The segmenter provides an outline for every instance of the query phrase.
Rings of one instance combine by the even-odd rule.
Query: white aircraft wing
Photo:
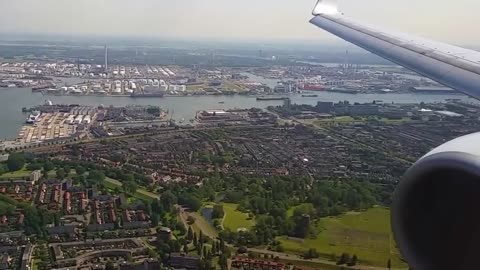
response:
[[[480,52],[411,36],[405,34],[382,30],[350,19],[337,10],[336,0],[319,0],[313,11],[314,18],[309,22],[343,39],[384,58],[407,68],[447,86],[480,100]]]

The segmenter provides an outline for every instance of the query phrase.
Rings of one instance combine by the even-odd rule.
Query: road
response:
[[[187,221],[188,217],[191,216],[195,218],[195,222],[194,224],[198,229],[202,231],[203,235],[204,235],[212,239],[214,239],[218,238],[218,232],[202,217],[197,213],[195,212],[189,212],[187,208],[184,208],[178,205],[176,205],[177,210],[182,223],[184,224],[185,228],[187,228],[190,226]]]

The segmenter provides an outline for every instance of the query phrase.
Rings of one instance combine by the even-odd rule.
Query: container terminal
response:
[[[159,107],[151,106],[129,106],[123,107],[85,106],[76,104],[64,105],[55,105],[50,101],[47,100],[44,105],[37,106],[30,108],[23,108],[22,110],[29,113],[24,125],[15,140],[17,144],[24,145],[36,144],[51,141],[62,141],[76,138],[80,139],[90,135],[90,130],[100,126],[118,123],[134,123],[162,121],[168,114]]]

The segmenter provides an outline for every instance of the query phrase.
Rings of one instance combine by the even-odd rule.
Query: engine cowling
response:
[[[455,139],[440,146],[423,157],[408,170],[394,193],[392,209],[392,227],[396,241],[403,256],[414,269],[426,270],[435,269],[478,269],[479,265],[480,223],[480,132]]]

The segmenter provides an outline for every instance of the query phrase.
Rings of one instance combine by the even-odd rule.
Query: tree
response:
[[[319,256],[319,252],[314,248],[310,248],[304,255],[305,258],[309,259],[314,258],[318,258]]]
[[[1,175],[8,172],[8,168],[5,164],[1,164],[0,162],[0,175]]]
[[[223,270],[229,269],[228,268],[228,259],[226,255],[222,254],[219,259],[218,264],[220,265],[220,269]]]
[[[205,246],[203,246],[203,253],[202,251],[203,258],[207,258],[207,247]]]
[[[391,270],[392,264],[391,265],[391,260],[390,258],[387,262],[387,268],[390,270]]]
[[[151,221],[152,221],[152,225],[155,227],[158,226],[159,222],[159,218],[158,214],[152,214]]]
[[[53,163],[49,161],[48,161],[44,163],[43,168],[46,172],[48,172],[54,169],[55,167]]]
[[[105,267],[105,270],[114,270],[116,269],[113,263],[109,261],[109,263],[108,261]]]
[[[182,196],[179,196],[178,200],[179,204],[185,205],[193,211],[197,211],[201,208],[202,204],[201,200],[197,197],[191,194],[187,193],[186,194],[182,194]]]
[[[196,219],[195,221],[195,217],[189,215],[187,218],[187,224],[191,225],[195,223]]]
[[[25,158],[23,154],[19,153],[12,153],[14,154],[10,154],[7,161],[7,166],[10,172],[11,171],[17,171],[23,168],[25,164]]]
[[[191,226],[188,227],[187,236],[187,240],[191,240],[189,241],[193,240],[193,231]]]
[[[126,193],[131,194],[135,194],[135,193],[138,188],[138,186],[136,182],[132,181],[128,181],[123,183],[122,187]]]
[[[349,266],[355,266],[358,262],[358,257],[354,254],[351,259],[347,264]]]
[[[75,167],[76,174],[79,175],[83,175],[86,171],[87,170],[83,167],[79,165]]]
[[[193,235],[193,245],[196,246],[197,246],[198,242],[198,240],[196,232],[194,232]]]
[[[211,250],[214,255],[216,255],[217,252],[216,241],[213,241],[212,244]]]
[[[247,247],[243,246],[241,246],[237,249],[237,253],[242,254],[244,254],[248,252],[248,251]]]
[[[90,179],[97,183],[103,183],[103,182],[105,179],[105,173],[104,175],[103,171],[93,170],[91,171],[90,171],[88,175],[88,179]]]
[[[177,197],[169,190],[165,191],[167,192],[162,193],[162,194],[160,197],[160,201],[164,209],[170,209],[173,205],[177,203]]]
[[[188,245],[187,241],[186,243],[185,241],[183,248],[184,253],[186,253],[188,255],[189,250]]]
[[[350,257],[349,254],[345,253],[342,253],[342,254],[337,262],[337,265],[341,265],[346,264],[350,261]]]
[[[223,218],[224,214],[224,209],[222,204],[216,204],[213,208],[212,215],[212,219],[214,219]]]
[[[334,253],[333,252],[330,256],[330,260],[334,262],[338,261],[337,260],[336,254]]]
[[[148,249],[148,257],[153,259],[158,258],[158,253],[156,252],[152,249]]]
[[[26,168],[29,170],[33,171],[37,170],[41,170],[42,168],[42,164],[38,163],[32,163],[28,164]]]
[[[200,256],[202,255],[202,248],[199,242],[198,241],[196,247],[197,255]]]
[[[198,241],[202,244],[205,242],[204,235],[203,236],[203,231],[201,230],[200,229]]]
[[[63,168],[63,170],[64,170],[66,175],[68,176],[71,172],[71,167],[69,165],[65,165]]]
[[[158,199],[156,199],[151,202],[151,207],[152,213],[155,213],[161,215],[164,211],[164,210]]]
[[[223,240],[221,237],[220,242],[220,246],[219,244],[220,248],[220,251],[223,253],[226,249],[224,238]]]
[[[63,180],[65,178],[66,174],[64,170],[65,169],[60,168],[58,170],[57,168],[56,174],[57,178],[61,180]]]

